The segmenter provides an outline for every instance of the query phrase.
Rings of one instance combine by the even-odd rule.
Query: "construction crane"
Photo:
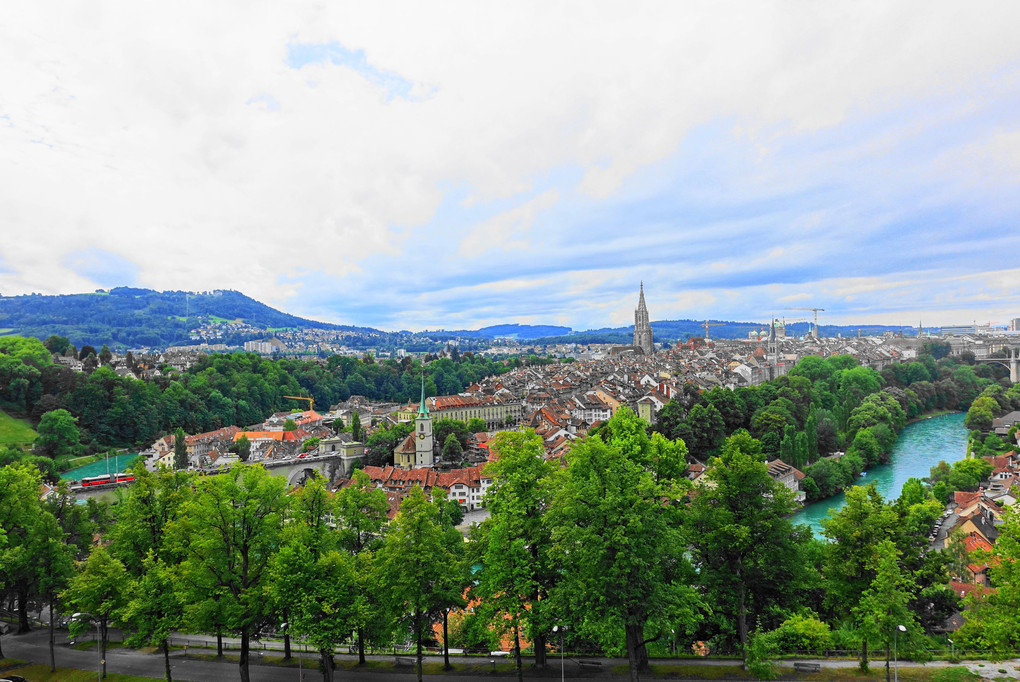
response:
[[[313,411],[313,398],[300,396],[282,396],[285,398],[303,401],[308,401],[308,411]]]
[[[704,339],[705,341],[709,340],[709,328],[712,326],[721,326],[726,323],[712,323],[706,320],[701,326],[703,326],[705,330]]]
[[[826,309],[805,307],[801,308],[795,308],[792,307],[784,309],[788,310],[795,310],[814,311],[814,337],[816,340],[819,338],[818,317],[818,312],[823,311]]]

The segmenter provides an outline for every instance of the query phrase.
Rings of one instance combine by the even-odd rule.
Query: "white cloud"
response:
[[[704,260],[721,264],[719,275],[773,277],[777,262],[803,273],[791,297],[822,277],[812,260],[846,267],[848,247],[888,239],[891,224],[932,197],[957,196],[961,213],[977,190],[994,207],[1001,183],[1020,180],[1017,109],[1010,98],[1020,51],[1014,36],[1020,5],[1009,3],[691,3],[484,4],[197,2],[157,5],[120,0],[65,8],[19,2],[6,9],[0,35],[0,95],[0,203],[6,272],[0,272],[2,293],[90,291],[98,282],[66,267],[66,255],[89,248],[112,253],[138,266],[137,285],[161,288],[236,288],[270,303],[327,315],[313,280],[378,303],[379,319],[364,309],[354,321],[336,309],[336,320],[382,325],[425,283],[456,275],[455,291],[471,291],[462,283],[552,279],[586,297],[566,311],[549,287],[534,287],[533,315],[597,325],[634,307],[618,293],[656,270],[694,290],[715,292],[669,309],[727,298],[695,280]],[[716,205],[761,202],[734,215],[698,217],[670,203],[668,216],[626,213],[628,198],[672,199],[677,186],[693,201]],[[376,77],[331,61],[288,68],[288,45],[337,43],[361,54]],[[410,302],[400,309],[404,327],[419,327],[457,309],[453,294],[447,310]],[[988,133],[958,130],[954,143],[932,150],[942,126],[963,126],[984,115],[997,120]],[[724,158],[718,143],[690,154],[705,131],[720,130],[732,156]],[[834,194],[800,206],[797,194],[822,187]],[[852,283],[831,295],[865,297],[875,291]],[[524,312],[492,303],[485,319]],[[747,318],[759,302],[750,296],[733,312]],[[598,222],[608,209],[624,213],[616,226]],[[408,97],[392,96],[393,82],[413,84]],[[930,120],[900,116],[916,108],[933,109]],[[885,116],[898,119],[874,129],[855,128]],[[589,273],[583,286],[559,269]],[[513,254],[496,260],[493,245]],[[671,167],[677,158],[699,168]]]

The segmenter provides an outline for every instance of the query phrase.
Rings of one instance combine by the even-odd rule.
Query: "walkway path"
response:
[[[235,662],[194,660],[178,649],[171,652],[173,678],[182,682],[222,682],[239,679],[238,667]],[[152,677],[160,680],[163,676],[163,659],[160,653],[151,654],[127,648],[118,648],[107,651],[107,672]],[[4,656],[49,665],[48,630],[40,629],[23,635],[5,635],[2,640]],[[259,650],[252,652],[251,682],[274,682],[278,680],[297,680],[299,669],[259,664],[262,647],[268,652],[282,651],[282,642],[272,641],[259,644]],[[96,670],[97,655],[94,649],[79,651],[70,647],[66,631],[57,631],[56,666],[84,670]],[[338,679],[378,682],[406,682],[413,677],[413,667],[400,671],[380,670],[338,671]],[[571,678],[625,679],[627,675],[615,675],[610,672],[614,666],[627,664],[625,659],[603,659],[605,671],[581,670],[574,658],[562,660],[564,677]],[[1020,659],[1002,663],[980,662],[964,662],[974,672],[990,677],[1020,678]],[[561,661],[552,656],[546,671],[526,669],[525,678],[537,680],[559,678]],[[676,660],[655,660],[655,664],[730,666],[736,661],[712,659],[680,659]],[[304,679],[311,681],[322,679],[317,670],[318,654],[307,653],[301,656],[305,666]],[[850,668],[858,665],[855,660],[819,660],[811,660],[827,668]],[[429,682],[463,682],[470,674],[427,675]],[[215,650],[215,637],[189,635],[179,638],[197,646],[201,641]],[[486,659],[450,656],[453,663],[472,662],[486,664]],[[393,655],[368,655],[371,660],[393,662]],[[236,639],[224,638],[224,645],[234,649],[240,643]],[[346,654],[336,655],[337,660],[353,661],[357,656]],[[926,664],[930,667],[942,667],[952,665],[941,660]],[[912,662],[900,662],[901,668],[922,665]],[[426,656],[427,661],[442,661],[442,656]],[[533,658],[525,658],[525,666],[533,665]],[[877,660],[872,665],[876,668],[883,663]],[[999,668],[1007,670],[1007,674],[998,673]],[[502,677],[513,677],[513,673],[505,673]]]

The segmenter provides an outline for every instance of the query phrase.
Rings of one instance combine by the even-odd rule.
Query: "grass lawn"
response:
[[[37,432],[33,430],[27,422],[14,418],[0,410],[0,446],[33,442],[38,436]]]
[[[36,664],[5,670],[4,674],[16,674],[34,682],[91,682],[96,679],[97,673],[95,669],[87,670],[80,670],[58,667],[56,672],[50,672],[49,665]],[[145,677],[126,675],[109,672],[106,678],[107,682],[150,682],[163,679],[162,677],[158,678]]]

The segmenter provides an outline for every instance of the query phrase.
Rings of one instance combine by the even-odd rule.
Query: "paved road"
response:
[[[237,663],[193,660],[185,656],[183,649],[171,651],[172,678],[185,682],[225,682],[239,679]],[[107,672],[136,675],[162,679],[164,671],[162,653],[149,654],[125,648],[118,648],[107,652]],[[41,629],[22,635],[7,635],[1,640],[5,657],[49,665],[48,631]],[[56,666],[85,670],[95,670],[97,666],[96,650],[78,651],[69,646],[66,630],[57,632]],[[404,671],[338,671],[337,680],[364,680],[374,682],[407,682],[414,679],[412,667]],[[259,655],[255,651],[250,669],[252,682],[275,682],[279,680],[298,680],[298,669],[259,665]],[[626,676],[614,676],[609,671],[612,666],[626,663],[625,659],[604,659],[606,672],[581,670],[574,659],[567,658],[563,663],[563,671],[566,678],[626,679]],[[1020,659],[1002,663],[968,662],[963,664],[975,672],[995,677],[999,668],[1008,670],[1007,677],[1020,677]],[[525,678],[536,680],[560,678],[560,661],[551,656],[549,670],[525,672]],[[306,652],[302,657],[305,665],[304,679],[311,681],[322,679],[317,671],[318,655]],[[733,661],[710,659],[699,660],[683,659],[674,661],[660,660],[655,663],[698,664],[708,666],[734,665]],[[825,668],[851,668],[857,665],[856,660],[816,660]],[[429,682],[463,682],[471,677],[464,674],[454,675],[428,675]],[[180,637],[191,643],[205,642],[215,647],[215,637],[189,635]],[[266,651],[282,650],[281,642],[266,642]],[[393,655],[376,655],[368,658],[392,662]],[[926,664],[931,668],[952,665],[941,661]],[[237,646],[238,640],[224,637],[226,646]],[[912,662],[900,662],[901,668],[922,665]],[[336,659],[355,660],[356,656],[341,654]],[[441,656],[429,656],[426,660],[441,661]],[[453,662],[461,662],[468,659],[452,656]],[[875,660],[872,668],[877,668],[884,663]],[[511,672],[500,677],[515,678]],[[533,659],[525,658],[526,665],[533,663]]]

